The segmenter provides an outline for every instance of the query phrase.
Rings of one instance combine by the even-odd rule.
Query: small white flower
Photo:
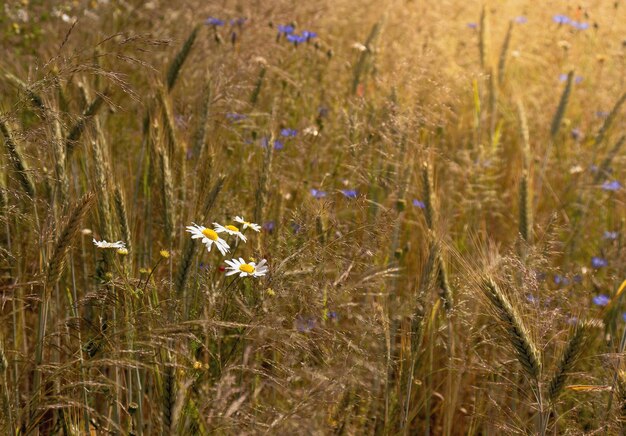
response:
[[[106,249],[109,248],[121,249],[125,249],[126,247],[124,242],[122,241],[112,242],[108,242],[105,240],[101,241],[97,241],[94,237],[93,242],[98,248]]]
[[[254,262],[246,263],[243,258],[238,258],[240,259],[224,260],[228,265],[227,269],[226,276],[237,274],[241,277],[251,276],[254,277],[259,277],[264,276],[268,272],[268,268],[266,265],[266,259],[262,259],[257,266]]]
[[[239,223],[244,225],[243,226],[243,230],[250,228],[256,232],[260,232],[261,228],[261,226],[257,224],[245,221],[243,217],[237,216],[236,216],[234,220]]]
[[[192,226],[187,226],[186,231],[192,234],[192,239],[197,239],[202,237],[201,242],[206,245],[208,251],[210,252],[212,245],[216,245],[221,254],[224,255],[228,252],[230,248],[228,244],[224,240],[220,238],[214,230],[192,223]]]
[[[214,226],[215,232],[220,233],[226,232],[230,235],[233,235],[245,242],[247,241],[246,237],[244,236],[238,228],[232,225],[223,226],[218,223],[213,222]]]

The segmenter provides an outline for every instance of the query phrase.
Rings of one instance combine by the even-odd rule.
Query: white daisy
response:
[[[266,265],[266,259],[262,259],[257,266],[254,262],[246,263],[243,258],[238,258],[240,259],[224,260],[228,265],[227,269],[226,276],[234,275],[239,273],[240,277],[252,276],[253,277],[259,277],[264,276],[268,272],[268,268]]]
[[[257,224],[245,221],[243,217],[237,216],[236,216],[234,220],[235,221],[241,224],[243,224],[243,230],[250,228],[256,232],[260,232],[261,228],[261,226]]]
[[[93,242],[98,248],[106,249],[109,248],[121,249],[125,249],[126,247],[124,242],[122,241],[112,242],[108,242],[105,240],[101,241],[97,241],[94,237]]]
[[[231,225],[223,226],[218,223],[212,223],[214,224],[214,228],[217,233],[221,233],[225,232],[229,234],[230,235],[234,235],[246,243],[247,239],[236,226]]]
[[[230,248],[226,241],[220,238],[214,230],[192,223],[194,225],[186,227],[186,231],[192,234],[192,239],[197,239],[202,237],[201,242],[206,245],[208,251],[210,252],[212,245],[216,245],[219,251],[224,255],[228,252]]]

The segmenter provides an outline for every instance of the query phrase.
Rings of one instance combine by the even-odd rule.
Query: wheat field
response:
[[[10,435],[229,435],[252,434],[323,435],[617,435],[626,433],[626,189],[626,6],[625,2],[405,0],[264,1],[8,0],[0,12],[0,433]]]

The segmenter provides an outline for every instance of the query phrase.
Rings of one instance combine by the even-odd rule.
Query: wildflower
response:
[[[289,128],[285,128],[281,130],[280,135],[286,137],[295,137],[297,134],[297,130]]]
[[[307,333],[314,329],[316,327],[317,323],[316,319],[312,317],[306,317],[298,316],[295,321],[296,329],[300,332]]]
[[[306,42],[307,40],[305,37],[297,34],[292,33],[287,35],[287,40],[290,42],[294,43],[295,46],[299,45],[298,44]]]
[[[562,24],[566,24],[570,23],[571,19],[565,15],[557,14],[558,15],[554,15],[553,18],[552,18],[555,23]]]
[[[621,185],[618,181],[614,180],[615,181],[607,181],[603,183],[601,187],[603,190],[610,191],[616,191],[620,189]]]
[[[340,190],[341,193],[347,198],[353,199],[358,197],[358,192],[355,190]]]
[[[127,248],[119,248],[117,251],[118,254],[122,256],[124,256],[128,255],[129,252]]]
[[[585,22],[570,21],[569,25],[570,24],[573,27],[579,30],[585,30],[589,28],[589,23]]]
[[[193,367],[195,370],[199,370],[203,368],[203,364],[202,363],[198,361],[194,361],[193,366]]]
[[[412,203],[414,207],[420,208],[421,209],[425,209],[425,203],[419,200],[415,199],[413,199]]]
[[[528,19],[524,16],[518,16],[513,20],[518,24],[524,24],[528,22]]]
[[[539,302],[539,299],[531,294],[528,294],[526,297],[526,299],[529,303],[534,304]]]
[[[569,75],[565,73],[561,73],[559,76],[559,80],[560,82],[564,82],[567,80],[568,76]],[[579,84],[583,81],[583,77],[581,76],[575,76],[574,81],[575,84]]]
[[[582,133],[580,129],[579,128],[575,128],[571,130],[571,135],[573,140],[578,141],[582,138]]]
[[[609,240],[616,240],[618,237],[618,232],[616,231],[604,231],[603,238]]]
[[[332,320],[338,320],[338,315],[336,311],[329,311],[328,314],[328,318]]]
[[[275,139],[273,144],[274,150],[281,150],[284,148],[284,144],[280,141]],[[269,141],[267,137],[263,137],[261,140],[261,145],[263,148],[267,148]]]
[[[268,221],[263,224],[263,229],[271,233],[275,228],[275,222],[273,221]]]
[[[591,263],[594,268],[599,268],[608,266],[608,262],[606,259],[599,257],[595,256],[591,258]]]
[[[214,17],[210,17],[205,20],[205,25],[210,25],[215,27],[222,26],[224,25],[224,21],[220,19]]]
[[[275,291],[271,288],[268,288],[266,291],[267,295],[272,297],[276,295]]]
[[[192,234],[192,239],[197,239],[202,237],[201,242],[206,245],[208,251],[210,252],[212,245],[216,245],[219,251],[224,255],[230,250],[229,245],[222,239],[218,236],[217,232],[211,229],[192,223],[194,225],[186,227],[186,231]]]
[[[566,286],[570,284],[570,280],[566,277],[565,276],[555,275],[554,278],[554,283],[558,285],[562,285]]]
[[[610,298],[606,295],[602,294],[593,297],[593,302],[595,305],[602,306],[606,306],[610,302]]]
[[[231,225],[223,226],[219,224],[214,222],[214,226],[215,232],[220,233],[226,232],[227,234],[235,236],[242,240],[244,242],[248,241],[247,240],[247,239],[236,226]]]
[[[81,234],[85,236],[91,235],[92,234],[92,230],[87,228],[85,228],[81,230]]]
[[[302,37],[306,39],[307,43],[310,39],[317,37],[317,33],[316,32],[306,31],[306,30],[302,32]]]
[[[582,282],[583,278],[582,275],[578,274],[575,274],[573,278],[573,282],[578,284]]]
[[[241,224],[243,224],[243,230],[247,229],[248,227],[257,232],[260,232],[261,228],[261,226],[257,224],[245,221],[243,217],[237,216],[236,216],[234,220],[235,221]]]
[[[159,253],[162,258],[167,259],[170,257],[170,252],[167,250],[160,250],[160,252]]]
[[[241,17],[236,19],[231,19],[230,22],[231,26],[242,26],[247,20],[247,18],[245,17]]]
[[[477,29],[478,25],[477,23],[471,22],[469,23],[467,23],[467,27],[471,29]]]
[[[314,126],[309,126],[303,130],[303,134],[305,135],[316,136],[320,135],[318,129]]]
[[[97,241],[94,237],[93,242],[98,248],[106,249],[108,248],[112,248],[119,249],[126,248],[125,243],[122,241],[112,242],[108,242],[105,240],[101,241]]]
[[[237,259],[227,260],[225,261],[229,266],[225,269],[229,270],[226,274],[226,276],[234,275],[235,274],[239,274],[239,277],[247,277],[245,276],[260,277],[266,275],[268,271],[268,267],[266,265],[266,260],[264,259],[259,262],[258,265],[254,262],[246,263],[242,258]]]
[[[622,313],[622,318],[625,322],[626,320],[626,312]]]
[[[226,118],[233,122],[240,121],[247,118],[247,115],[231,112],[226,114]]]
[[[324,191],[315,189],[311,189],[310,191],[312,196],[317,199],[321,199],[326,197],[327,193]]]
[[[596,117],[601,118],[607,118],[609,114],[607,111],[606,111],[599,110],[595,112]]]
[[[278,28],[279,34],[289,35],[293,33],[295,29],[293,25],[279,25]]]

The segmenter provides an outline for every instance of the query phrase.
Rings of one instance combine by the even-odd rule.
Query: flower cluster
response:
[[[224,226],[214,221],[212,229],[195,223],[186,227],[186,231],[190,233],[192,239],[200,239],[202,243],[206,246],[208,252],[210,252],[214,244],[223,256],[230,251],[231,248],[227,241],[220,237],[220,234],[226,234],[245,243],[247,239],[243,232],[249,228],[256,232],[260,232],[261,226],[257,224],[246,221],[243,217],[236,216],[234,220],[236,223],[241,224],[242,231],[237,226],[230,224]],[[246,263],[242,258],[225,261],[228,266],[226,276],[237,274],[241,277],[251,276],[258,277],[265,275],[268,271],[265,258],[257,264],[253,262]]]
[[[565,15],[558,14],[553,16],[553,21],[560,25],[569,25],[573,27],[578,30],[585,30],[589,28],[589,23],[576,21]]]

